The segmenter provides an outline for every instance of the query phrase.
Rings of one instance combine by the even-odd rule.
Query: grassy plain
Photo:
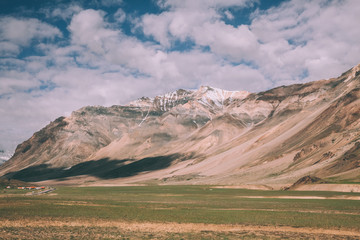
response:
[[[250,239],[256,238],[263,239],[306,238],[329,239],[360,239],[360,200],[353,200],[349,198],[360,198],[360,193],[312,192],[282,191],[269,191],[215,188],[210,186],[133,186],[131,187],[62,187],[48,194],[33,196],[25,195],[23,190],[8,190],[0,192],[0,239],[136,239],[237,239],[241,238]]]

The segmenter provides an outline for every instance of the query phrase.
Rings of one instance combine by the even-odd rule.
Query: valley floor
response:
[[[260,226],[225,224],[178,223],[153,223],[147,222],[143,223],[133,222],[105,221],[99,221],[95,219],[92,221],[77,221],[69,220],[62,221],[47,219],[35,221],[2,221],[0,225],[1,239],[86,239],[240,239],[287,239],[358,239],[360,236],[358,231],[327,229],[301,228],[282,226]]]
[[[274,191],[220,188],[212,186],[133,186],[131,187],[61,187],[47,194],[37,195],[29,195],[27,190],[8,189],[0,192],[0,239],[240,239],[360,239],[360,193],[322,192]]]

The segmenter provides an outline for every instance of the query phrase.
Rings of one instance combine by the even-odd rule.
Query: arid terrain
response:
[[[181,90],[152,98],[144,97],[125,106],[115,106],[109,107],[91,106],[82,108],[74,112],[68,117],[60,117],[36,133],[28,140],[18,146],[13,157],[0,167],[0,174],[4,177],[45,184],[112,186],[135,184],[194,184],[264,186],[270,189],[277,189],[289,187],[304,176],[310,176],[322,180],[310,183],[319,185],[313,189],[322,190],[359,191],[360,173],[360,119],[360,64],[336,78],[295,85],[283,86],[260,93],[250,93],[242,91],[229,91],[208,87],[202,87],[196,91]]]

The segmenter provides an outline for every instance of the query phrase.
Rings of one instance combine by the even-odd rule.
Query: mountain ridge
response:
[[[339,181],[360,181],[359,161],[360,97],[360,64],[336,78],[280,87],[257,93],[251,93],[244,91],[229,91],[203,86],[196,90],[179,90],[151,98],[143,97],[124,106],[103,107],[99,106],[88,106],[75,111],[67,118],[59,118],[35,134],[28,140],[18,146],[13,157],[0,167],[0,175],[21,180],[64,182],[76,184],[129,184],[151,182],[162,184],[257,184],[288,185],[307,175]]]
[[[143,97],[129,103],[128,106],[141,107],[153,107],[158,109],[162,111],[166,111],[179,104],[184,104],[191,99],[198,101],[200,103],[209,107],[213,107],[222,108],[224,104],[228,104],[234,99],[242,99],[248,96],[251,92],[243,91],[230,91],[217,88],[209,86],[200,86],[200,88],[196,90],[189,90],[179,89],[175,91],[167,93],[163,95],[159,95],[152,98],[147,97]]]

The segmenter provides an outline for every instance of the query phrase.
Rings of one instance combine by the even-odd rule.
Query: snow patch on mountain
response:
[[[246,91],[229,91],[221,89],[208,86],[202,86],[197,90],[185,90],[181,89],[173,92],[171,92],[151,98],[143,97],[135,101],[129,103],[129,106],[138,107],[146,107],[160,110],[161,111],[168,111],[175,106],[185,103],[189,101],[197,101],[202,105],[208,108],[223,108],[225,103],[229,104],[235,99],[243,99],[247,97],[250,93]]]
[[[243,99],[247,97],[250,93],[246,91],[229,91],[221,89],[208,86],[201,86],[200,89],[195,92],[195,96],[198,96],[197,99],[200,103],[209,107],[211,107],[215,105],[216,107],[223,108],[226,100],[230,100],[227,102],[230,103],[235,99]]]

